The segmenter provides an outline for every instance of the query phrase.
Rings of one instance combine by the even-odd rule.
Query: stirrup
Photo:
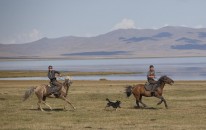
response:
[[[153,92],[151,92],[151,96],[155,96],[155,91]]]

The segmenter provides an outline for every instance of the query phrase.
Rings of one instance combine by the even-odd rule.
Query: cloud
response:
[[[166,23],[166,24],[163,25],[163,27],[165,27],[170,26],[170,25]]]
[[[41,32],[36,29],[31,29],[33,30],[27,33],[25,33],[18,35],[16,43],[17,42],[18,43],[22,43],[31,42],[39,39],[43,37],[42,36]]]
[[[203,25],[196,25],[194,28],[200,29],[198,28],[204,28]]]
[[[127,29],[136,28],[135,23],[132,19],[128,19],[126,18],[124,19],[120,22],[115,25],[114,26],[112,30],[123,29]]]
[[[35,41],[41,39],[43,36],[41,32],[40,31],[36,29],[32,29],[30,32],[26,32],[25,34],[25,32],[17,35],[13,37],[8,40],[7,39],[7,43],[14,44],[25,43]]]

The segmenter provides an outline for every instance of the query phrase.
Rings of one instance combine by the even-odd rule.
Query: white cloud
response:
[[[21,43],[25,43],[35,41],[41,39],[43,36],[40,31],[36,29],[32,29],[30,32],[24,33],[26,32],[17,35],[9,40],[8,41],[7,43],[16,44]]]
[[[203,25],[196,25],[194,28],[200,29],[198,28],[203,28]]]
[[[154,26],[151,28],[155,30],[160,28],[157,28],[159,27]]]
[[[132,19],[128,19],[126,18],[124,19],[120,22],[115,25],[114,26],[112,30],[121,29],[125,29],[136,28],[135,23]]]
[[[171,26],[169,24],[164,24],[163,27]]]
[[[183,24],[179,26],[183,27],[189,27],[187,25]]]

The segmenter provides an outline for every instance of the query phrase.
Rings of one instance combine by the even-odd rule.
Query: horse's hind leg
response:
[[[136,102],[137,108],[140,108],[139,101],[140,103],[140,96],[138,95],[134,95],[136,99]]]
[[[43,101],[39,100],[37,104],[39,109],[42,111],[44,111],[42,107],[41,106],[41,102]]]
[[[37,106],[38,104],[38,109],[41,109],[39,110],[44,111],[41,105],[42,101],[42,96],[40,94],[36,93],[36,95],[38,99]]]
[[[52,109],[52,107],[48,104],[46,102],[46,96],[43,96],[43,104],[47,106],[47,108],[48,106],[51,111]]]
[[[139,101],[140,100],[136,100],[137,109],[138,108],[140,108]]]
[[[140,96],[140,103],[144,106],[142,107],[147,107],[147,105],[142,102],[142,96]]]
[[[49,106],[50,107],[49,105],[45,103],[46,97],[44,97],[42,93],[40,93],[36,92],[36,95],[38,99],[38,104],[37,102],[38,108],[42,111],[44,111],[41,105],[41,103],[42,103]]]

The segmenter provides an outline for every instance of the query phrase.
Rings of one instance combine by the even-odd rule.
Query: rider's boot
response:
[[[56,85],[55,87],[52,87],[52,92],[53,94],[57,92],[58,92],[57,89]]]
[[[155,91],[151,91],[151,96],[155,96]]]
[[[156,90],[157,84],[154,84],[151,91],[151,96],[155,96],[155,92]]]
[[[60,95],[59,89],[56,87],[54,87],[53,90],[52,94],[53,94],[57,97],[61,96]]]
[[[48,94],[52,94],[54,92],[53,87],[49,87],[48,92]]]

